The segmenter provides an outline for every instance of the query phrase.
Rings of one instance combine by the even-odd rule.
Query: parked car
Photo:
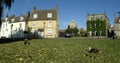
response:
[[[65,36],[65,38],[71,38],[71,34],[70,33],[66,33]]]

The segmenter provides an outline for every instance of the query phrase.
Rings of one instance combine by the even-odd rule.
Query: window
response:
[[[102,20],[102,16],[100,16],[100,20]]]
[[[95,27],[96,29],[96,25],[95,23]]]
[[[97,17],[94,17],[94,20],[97,20]]]
[[[90,28],[91,30],[92,26],[90,23]]]
[[[48,27],[52,27],[52,22],[50,20],[48,23]]]
[[[92,16],[90,20],[92,21],[93,20]]]
[[[14,17],[12,20],[11,18],[11,22],[14,22],[15,21]]]
[[[8,19],[9,18],[4,19],[7,21]]]
[[[102,27],[102,24],[100,22],[100,27]]]
[[[3,28],[5,28],[5,24],[3,24]]]
[[[47,35],[52,35],[53,34],[53,30],[51,29],[47,29]]]
[[[120,24],[120,20],[119,18],[119,22]]]
[[[24,17],[20,17],[20,21],[23,21]]]
[[[33,18],[38,18],[38,16],[39,15],[35,14],[34,13]]]
[[[120,31],[120,23],[118,26],[118,27]]]
[[[22,24],[20,23],[19,25],[21,29]]]
[[[35,23],[33,21],[32,23],[32,27],[35,27]]]
[[[100,31],[100,37],[102,35],[102,31]]]
[[[6,24],[6,29],[7,27],[7,22]]]
[[[48,13],[47,16],[48,18],[52,18],[52,13]]]

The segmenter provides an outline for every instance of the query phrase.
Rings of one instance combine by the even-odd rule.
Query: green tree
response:
[[[2,15],[3,13],[5,8],[8,8],[10,11],[11,6],[14,1],[15,0],[0,0],[0,26],[1,24]]]
[[[78,31],[80,31],[76,28],[78,27],[73,28],[74,37],[75,36],[79,35],[78,34]]]
[[[70,28],[69,24],[68,27],[65,32],[68,33],[72,34],[72,36],[77,36],[78,35],[78,31],[80,31],[76,28],[78,27],[72,28]]]

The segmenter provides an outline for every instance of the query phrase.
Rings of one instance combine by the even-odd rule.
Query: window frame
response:
[[[36,13],[34,14],[33,15],[34,20],[35,19],[38,18],[38,14]]]
[[[47,13],[47,17],[50,18],[52,18],[53,14],[52,16],[52,13]]]

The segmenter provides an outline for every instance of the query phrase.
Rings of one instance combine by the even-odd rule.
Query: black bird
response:
[[[88,52],[91,53],[95,53],[93,54],[100,52],[100,50],[98,49],[89,47]]]

